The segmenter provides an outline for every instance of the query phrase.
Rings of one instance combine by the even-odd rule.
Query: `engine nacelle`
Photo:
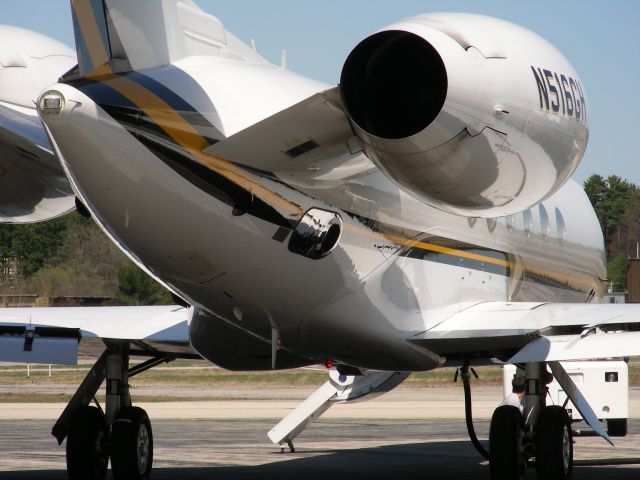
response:
[[[45,87],[57,81],[59,77],[75,65],[76,57],[74,50],[55,40],[32,31],[0,24],[0,222],[23,223],[42,221],[59,216],[73,209],[75,204],[73,193],[61,166],[54,156],[46,134],[35,109],[35,101]]]
[[[412,18],[390,26],[364,40],[352,51],[344,65],[341,78],[342,99],[356,133],[363,143],[367,156],[401,188],[429,204],[445,211],[467,216],[496,217],[519,212],[543,200],[561,187],[576,169],[585,151],[588,139],[588,111],[584,89],[576,73],[565,57],[544,39],[509,22],[483,16],[464,14],[431,14]]]
[[[0,25],[0,101],[32,109],[35,108],[35,100],[45,87],[57,82],[60,76],[77,63],[75,51],[69,47],[51,38],[35,32],[16,27],[5,25]]]

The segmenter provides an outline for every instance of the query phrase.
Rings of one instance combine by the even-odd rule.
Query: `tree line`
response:
[[[636,255],[637,242],[640,241],[640,187],[618,176],[612,175],[605,178],[595,173],[587,179],[584,184],[585,191],[594,208],[602,229],[604,237],[608,264],[608,280],[614,283],[614,290],[626,290],[626,269],[627,259]]]
[[[0,261],[2,265],[2,275],[0,279],[0,295],[36,294],[46,297],[104,296],[114,298],[116,303],[130,305],[172,304],[171,294],[141,270],[122,253],[104,234],[92,220],[83,217],[75,211],[62,217],[42,223],[23,225],[0,224]]]

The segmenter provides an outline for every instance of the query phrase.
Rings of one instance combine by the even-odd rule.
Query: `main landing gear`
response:
[[[544,363],[533,363],[525,365],[526,391],[524,399],[524,408],[522,414],[517,407],[507,405],[498,407],[494,412],[491,422],[489,439],[490,447],[489,455],[491,476],[492,480],[519,480],[523,478],[527,467],[535,465],[538,480],[565,480],[571,476],[573,463],[573,442],[570,416],[562,406],[545,406],[546,386],[550,376]]]
[[[153,459],[153,437],[151,425],[147,414],[143,409],[131,405],[128,381],[130,377],[161,363],[172,361],[176,357],[158,357],[129,369],[129,343],[109,342],[107,349],[90,371],[54,427],[52,433],[60,443],[67,437],[66,456],[69,480],[102,480],[106,478],[108,464],[111,459],[112,476],[116,480],[147,480],[151,474]],[[106,381],[106,403],[104,412],[96,400],[96,406],[88,405],[105,379]]]

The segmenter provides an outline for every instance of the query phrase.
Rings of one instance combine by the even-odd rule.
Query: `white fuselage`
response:
[[[210,141],[222,140],[322,90],[327,87],[266,63],[215,57],[189,57],[172,66],[51,87],[66,101],[62,112],[41,115],[55,149],[76,192],[108,234],[140,265],[208,316],[210,338],[193,338],[194,346],[211,359],[201,346],[213,339],[218,322],[268,342],[276,337],[281,349],[292,352],[311,363],[328,358],[357,367],[391,370],[426,370],[440,365],[443,359],[406,341],[434,326],[465,305],[486,301],[545,301],[584,302],[601,292],[601,279],[605,277],[602,236],[594,213],[582,189],[571,181],[540,204],[512,216],[493,219],[476,219],[445,213],[402,191],[377,168],[344,182],[297,184],[218,159],[209,159],[189,143],[194,131]],[[306,211],[313,208],[336,213],[343,223],[338,246],[325,257],[315,261],[288,250],[288,235]],[[181,118],[197,118],[192,127],[163,110],[168,106],[182,113]],[[146,101],[156,104],[155,115],[142,103]],[[254,367],[268,368],[271,359]]]

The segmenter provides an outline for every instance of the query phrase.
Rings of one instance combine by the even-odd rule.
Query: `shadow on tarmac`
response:
[[[382,479],[461,480],[489,480],[489,464],[480,461],[475,451],[466,448],[458,441],[392,445],[370,448],[330,450],[302,449],[296,453],[274,454],[274,458],[261,465],[219,465],[194,467],[154,468],[152,480],[229,480],[233,479],[272,480]],[[640,457],[636,464],[623,467],[578,465],[574,467],[573,480],[637,480],[640,474]],[[66,480],[66,474],[63,470],[48,471],[0,472],[0,480]],[[535,471],[529,470],[525,478],[529,480],[536,479]]]

